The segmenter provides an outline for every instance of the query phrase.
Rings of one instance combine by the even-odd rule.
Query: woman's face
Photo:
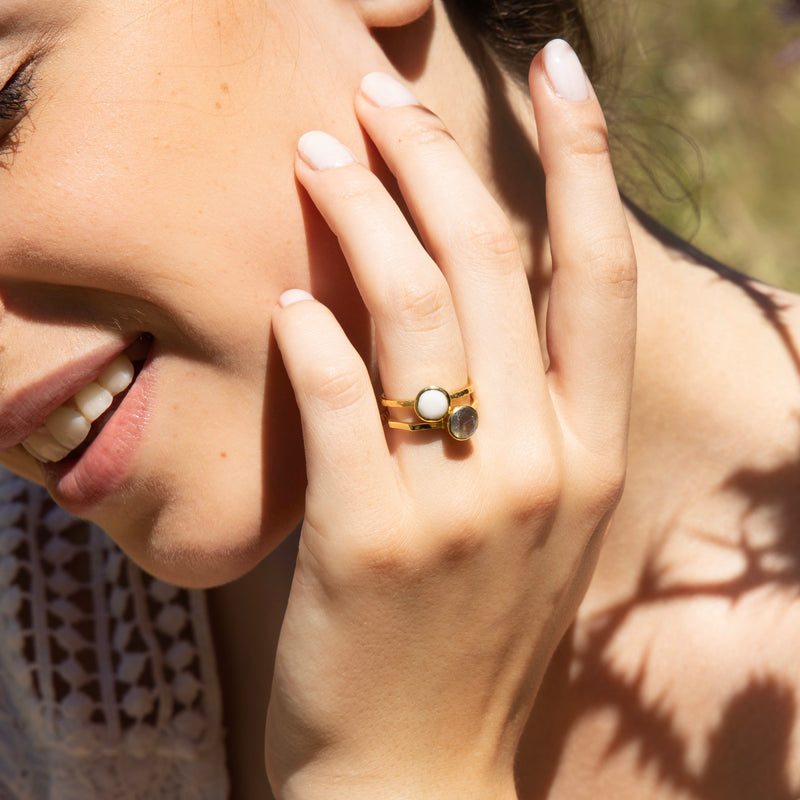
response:
[[[364,153],[351,100],[361,75],[381,66],[379,49],[366,37],[348,43],[353,12],[348,3],[232,0],[0,0],[0,135],[4,135],[0,176],[0,452],[0,461],[40,475],[60,505],[101,524],[143,566],[176,583],[206,584],[234,578],[270,550],[301,516],[304,475],[300,430],[291,390],[270,337],[270,314],[281,291],[293,287],[308,288],[334,308],[360,346],[368,342],[366,326],[337,246],[293,180],[293,158],[297,139],[305,130],[322,127]],[[73,395],[100,384],[101,372],[126,350],[138,369],[132,385],[115,396],[115,411],[94,422],[87,445],[60,461],[42,464],[19,447],[60,406],[74,407]]]

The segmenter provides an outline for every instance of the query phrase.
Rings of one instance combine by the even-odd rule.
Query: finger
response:
[[[529,287],[518,246],[509,222],[442,123],[435,115],[415,102],[413,96],[389,75],[373,74],[365,77],[355,106],[360,120],[396,179],[426,246],[448,280],[461,329],[471,378],[481,403],[481,427],[488,427],[504,441],[520,438],[520,415],[529,416],[530,407],[549,406]]]
[[[337,237],[375,326],[379,368],[384,393],[391,398],[410,399],[425,386],[435,383],[453,392],[466,384],[467,370],[460,330],[446,281],[413,232],[403,214],[380,181],[365,167],[356,163],[349,151],[326,133],[312,132],[300,138],[296,163],[297,176]]]
[[[326,509],[340,519],[326,521],[331,524],[352,517],[361,509],[385,509],[395,507],[396,483],[374,394],[365,365],[328,309],[302,290],[291,290],[284,293],[273,315],[273,330],[294,390],[302,421],[308,480],[310,506]]]
[[[630,235],[613,172],[603,114],[575,54],[564,41],[557,40],[548,44],[531,66],[530,83],[539,140],[540,154],[546,176],[548,220],[554,269],[548,313],[547,332],[551,384],[563,403],[565,414],[587,444],[601,452],[614,444],[624,447],[629,413],[636,325],[636,262]]]

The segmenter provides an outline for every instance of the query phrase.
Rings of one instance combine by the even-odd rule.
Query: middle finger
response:
[[[388,74],[374,73],[364,78],[356,102],[357,116],[395,178],[426,247],[448,281],[459,320],[471,378],[482,406],[482,427],[504,442],[525,448],[520,436],[520,421],[528,418],[533,407],[541,420],[551,407],[537,334],[531,295],[517,238],[508,219],[441,120],[415,100],[405,87]]]
[[[419,390],[430,385],[437,385],[452,393],[467,385],[467,367],[461,333],[447,282],[410,227],[402,212],[376,176],[357,162],[350,151],[328,134],[313,130],[299,139],[296,174],[338,239],[360,292],[375,324],[378,363],[384,395],[394,399],[413,399]],[[403,417],[403,409],[391,415]]]

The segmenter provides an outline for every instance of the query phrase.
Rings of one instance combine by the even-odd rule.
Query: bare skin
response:
[[[591,586],[570,635],[564,640],[541,691],[518,760],[523,798],[644,797],[687,800],[760,797],[795,798],[800,790],[800,688],[797,684],[794,643],[800,630],[800,499],[797,457],[800,413],[800,307],[795,296],[742,278],[734,280],[655,248],[643,245],[655,258],[640,258],[641,265],[639,379],[635,384],[629,479]],[[658,330],[662,358],[647,362],[647,347]]]
[[[164,351],[164,384],[173,393],[156,414],[160,427],[144,444],[143,470],[132,470],[127,491],[102,500],[93,516],[101,523],[118,524],[117,538],[149,566],[169,578],[202,585],[236,576],[257,563],[297,517],[303,488],[298,421],[292,412],[289,382],[273,361],[261,359],[270,328],[269,313],[283,289],[309,284],[341,315],[358,308],[355,291],[331,234],[311,210],[307,195],[298,209],[298,180],[323,212],[339,208],[325,198],[326,186],[336,185],[336,176],[320,176],[296,161],[294,176],[290,165],[298,134],[312,126],[334,124],[333,132],[355,146],[397,198],[396,186],[375,150],[404,169],[419,163],[394,152],[397,140],[382,116],[362,103],[355,114],[351,102],[361,76],[369,70],[397,71],[443,119],[482,181],[498,199],[520,244],[520,259],[513,262],[517,283],[525,292],[524,262],[533,291],[540,336],[544,340],[544,308],[555,308],[557,292],[548,293],[551,276],[544,216],[542,165],[557,175],[556,190],[569,183],[571,198],[548,198],[551,227],[553,244],[571,264],[566,273],[576,275],[567,309],[553,329],[548,347],[558,342],[573,347],[566,365],[583,360],[583,374],[597,367],[585,354],[599,340],[614,340],[616,332],[625,346],[605,350],[609,367],[588,391],[578,392],[577,410],[585,411],[608,387],[615,365],[633,352],[622,316],[612,325],[598,325],[570,341],[569,330],[580,326],[584,300],[609,287],[609,258],[595,261],[604,278],[592,284],[585,268],[590,259],[573,257],[591,218],[583,204],[590,174],[599,177],[602,201],[589,209],[602,217],[609,208],[613,211],[599,228],[626,251],[618,263],[629,269],[625,220],[620,226],[613,180],[605,154],[596,106],[561,106],[539,74],[532,84],[539,107],[543,141],[550,143],[549,160],[543,147],[541,165],[536,150],[537,132],[526,95],[488,65],[480,79],[437,4],[434,14],[426,14],[427,3],[366,2],[354,6],[311,2],[299,14],[294,4],[275,4],[271,25],[241,25],[241,18],[231,30],[246,34],[236,51],[258,52],[248,35],[263,29],[271,33],[270,71],[246,70],[245,97],[269,99],[249,132],[241,122],[249,104],[236,105],[236,115],[223,114],[240,63],[222,51],[204,83],[198,79],[195,48],[201,39],[210,45],[232,40],[219,34],[212,15],[197,14],[191,38],[176,11],[220,10],[218,4],[154,4],[140,0],[140,8],[115,6],[81,17],[83,29],[64,18],[72,35],[49,63],[56,76],[66,62],[75,106],[85,111],[76,117],[55,113],[56,104],[40,104],[34,133],[15,156],[14,171],[2,177],[12,200],[2,233],[4,279],[10,288],[4,322],[11,360],[3,364],[12,387],[30,382],[35,345],[42,350],[40,362],[60,355],[54,328],[30,324],[31,308],[48,321],[47,307],[41,306],[42,289],[55,285],[63,297],[64,264],[87,302],[94,298],[100,325],[85,324],[76,329],[76,346],[85,347],[89,337],[110,337],[115,323],[139,316],[146,300],[160,311],[148,321]],[[576,621],[548,670],[517,761],[522,797],[576,797],[602,785],[609,795],[636,796],[652,788],[653,773],[661,780],[657,791],[702,797],[727,785],[759,784],[761,768],[776,780],[776,796],[797,780],[797,765],[778,765],[776,759],[793,750],[788,731],[794,731],[792,675],[785,642],[793,640],[792,587],[796,582],[796,547],[790,532],[798,512],[789,506],[796,494],[793,473],[798,401],[797,360],[793,350],[798,328],[794,301],[786,300],[787,308],[773,314],[766,294],[725,280],[657,246],[642,230],[632,223],[634,244],[643,275],[627,490],[607,538],[603,559]],[[230,762],[235,798],[266,797],[263,759],[264,723],[272,659],[289,584],[291,548],[290,544],[237,583],[212,593],[211,601],[228,714]],[[574,574],[562,558],[536,560],[520,542],[512,523],[521,521],[519,533],[530,538],[540,529],[531,525],[531,509],[510,504],[491,516],[491,537],[484,530],[481,549],[493,557],[479,574],[481,587],[494,577],[497,596],[519,605],[519,596],[528,599],[547,629],[540,582],[562,571],[548,589],[572,588]],[[602,458],[573,462],[563,490],[583,485],[607,464],[619,480],[628,383],[621,381],[616,403],[601,404],[603,423],[587,426],[595,435],[612,413],[619,424],[617,435],[603,441]],[[120,124],[115,103],[96,103],[95,75],[115,75],[121,99],[144,89],[153,91]],[[616,714],[645,709],[630,724],[630,738],[650,737],[649,762],[638,760],[633,745],[605,752]],[[587,144],[587,168],[578,181],[559,159],[559,146],[570,131],[590,130],[595,134]],[[499,473],[509,485],[520,473],[503,462],[511,447],[538,455],[540,442],[519,448],[531,431],[524,429],[495,448],[481,486]],[[526,371],[527,381],[486,380],[483,398],[506,389],[524,417],[522,400],[542,389],[544,370]],[[731,731],[752,737],[744,746],[751,753],[767,741],[765,730],[779,733],[767,753],[766,769],[743,758],[718,755]],[[407,379],[415,387],[422,376],[409,376],[420,361],[399,349],[380,366],[383,382]],[[570,531],[579,530],[572,557],[590,550],[606,514],[592,516],[591,525],[562,525],[553,541],[570,543]],[[264,373],[271,394],[277,385],[280,405],[270,407],[271,434],[280,439],[290,418],[289,446],[277,447],[269,435],[263,444],[253,433],[263,422]],[[319,314],[318,305],[276,310],[273,328],[289,346],[301,336],[303,326],[290,327],[299,314]],[[420,706],[390,692],[385,706],[369,681],[347,686],[351,694],[373,692],[373,723],[383,709],[408,711],[413,718]],[[204,154],[204,170],[197,169],[197,154],[187,144],[184,131],[200,119],[214,142],[223,141],[228,149],[206,148],[202,142],[190,142]],[[318,640],[294,629],[294,664],[301,672],[320,653],[313,652]],[[199,106],[215,112],[198,116],[181,103],[164,103],[161,114],[153,114],[152,100],[169,91],[193,98],[200,91]],[[380,426],[367,427],[367,406],[375,423],[374,399],[369,391],[359,394],[365,411],[355,429],[386,447]],[[249,236],[230,237],[228,229],[204,223],[208,219],[235,219],[247,234],[257,231],[265,242],[253,242]],[[387,248],[375,248],[368,263],[349,264],[368,279],[377,275]],[[305,620],[325,618],[349,646],[348,630],[320,603]],[[533,683],[538,683],[551,652],[545,635],[542,647],[527,654],[536,668]],[[4,462],[33,474],[42,469],[17,449],[4,455]],[[318,526],[340,513],[344,503],[311,504]],[[438,532],[430,518],[419,520],[416,555]],[[94,138],[77,163],[59,152],[59,146],[84,141]],[[517,704],[494,706],[501,716],[533,699],[534,685],[527,692],[509,692]],[[513,650],[528,634],[527,624],[512,625],[503,645]],[[356,310],[345,327],[358,339],[364,332],[365,315]],[[456,464],[444,463],[429,442],[423,463],[455,471]],[[19,257],[28,250],[32,233],[38,234],[39,262],[32,265]],[[187,213],[183,223],[168,231],[161,224],[177,207]],[[91,2],[46,4],[49,10],[98,9]],[[573,591],[568,612],[563,609],[557,626],[563,634],[580,594]],[[519,354],[527,358],[537,351],[533,324]],[[747,547],[775,551],[760,561],[742,559]],[[294,116],[275,113],[286,106],[285,85],[292,85]],[[444,630],[469,619],[452,615],[433,620]],[[611,510],[618,486],[611,484],[602,498],[603,512]],[[288,367],[308,366],[290,347],[283,352]],[[132,526],[119,511],[120,504],[143,512]],[[501,729],[499,739],[505,768],[509,763],[509,736]],[[119,308],[108,301],[132,277],[146,288],[125,285]],[[461,378],[457,359],[443,359],[441,370],[453,369],[452,382]],[[64,486],[74,501],[93,501],[75,485]],[[451,593],[467,605],[473,598],[455,581]],[[461,359],[465,345],[453,334],[446,342]],[[664,648],[646,662],[645,679],[638,682],[639,669],[651,648]],[[363,595],[340,591],[337,597],[357,606]],[[493,442],[488,423],[476,443],[478,448]],[[329,325],[319,341],[328,346],[339,331]],[[530,572],[518,570],[518,549],[530,559]],[[411,688],[423,687],[430,671],[421,671],[410,683]],[[490,697],[493,686],[486,670],[477,678]],[[87,54],[101,67],[95,71],[79,70]],[[489,370],[505,348],[497,342],[496,352],[482,363]],[[149,188],[156,204],[142,204],[140,185]],[[428,120],[422,113],[408,108],[395,116]],[[219,411],[225,424],[206,425],[211,410]],[[418,228],[447,208],[439,202],[436,213],[416,219]],[[451,706],[439,708],[442,719],[460,718]],[[404,764],[406,775],[420,779],[413,759]],[[262,475],[252,468],[264,454],[270,458]],[[741,717],[753,707],[762,717],[751,724]],[[426,768],[442,763],[423,747]],[[599,308],[611,308],[616,295],[607,291]],[[606,640],[594,635],[602,622],[613,637]],[[594,513],[598,494],[580,497]],[[436,643],[422,625],[418,632],[427,646]],[[493,405],[487,401],[482,407],[483,420],[491,420]],[[341,57],[337,70],[329,70],[329,52]],[[237,488],[237,497],[218,492],[219,484]],[[368,543],[371,531],[364,525],[354,532]],[[486,337],[472,335],[471,349],[476,352]],[[731,640],[717,641],[710,632],[720,636],[730,624]],[[467,174],[461,166],[451,173],[454,184]],[[441,677],[450,674],[450,664],[435,663]],[[675,690],[669,682],[686,673],[690,676]],[[517,593],[504,594],[513,571]],[[298,368],[291,378],[303,388],[303,370]],[[461,289],[465,282],[455,270],[452,286]],[[403,730],[390,715],[387,727],[402,734]],[[394,396],[406,396],[409,389],[396,383]],[[397,29],[374,36],[371,29],[384,26]],[[390,374],[405,354],[406,370]],[[471,754],[460,763],[452,759],[450,766],[471,766]],[[473,713],[468,722],[479,728],[484,719]],[[463,493],[464,507],[475,501],[475,493]],[[436,612],[443,604],[424,604],[420,610]],[[344,703],[335,710],[346,722],[348,706]],[[417,617],[406,611],[403,621],[413,627]],[[306,703],[304,710],[313,718],[318,704]],[[252,244],[252,251],[242,264],[242,246]],[[528,312],[523,321],[532,322],[527,294],[522,305]],[[42,92],[58,88],[52,79],[42,84]],[[459,727],[445,724],[443,733],[462,733]],[[108,193],[97,199],[91,180]],[[450,159],[456,153],[449,143],[441,149]],[[352,247],[361,240],[345,234],[344,242]],[[347,734],[362,735],[362,727],[353,724]],[[435,224],[429,244],[440,245]],[[265,270],[262,257],[268,247],[271,262]],[[724,626],[719,623],[719,608],[728,612]],[[549,396],[538,408],[553,411]],[[206,469],[211,454],[220,469]],[[61,322],[59,303],[53,303],[56,322]],[[423,737],[427,732],[416,715],[417,730]],[[137,167],[138,182],[129,179],[131,167]],[[362,611],[370,609],[368,584]],[[353,759],[343,758],[336,766],[347,768]],[[366,353],[370,344],[363,335],[359,342]],[[441,353],[440,341],[433,341],[432,353]],[[718,666],[720,675],[709,673],[708,663]],[[69,42],[83,43],[83,49],[70,50]],[[541,425],[544,413],[535,415],[532,424]],[[461,779],[458,768],[444,778]],[[733,770],[740,766],[749,773],[743,778]],[[160,71],[166,62],[173,65],[166,76]],[[781,630],[764,620],[780,619]],[[60,103],[71,103],[61,87]],[[715,706],[731,713],[713,716]],[[335,533],[354,533],[344,524]],[[159,41],[169,25],[169,42]],[[553,127],[555,113],[565,128]],[[313,40],[320,45],[291,48]],[[231,179],[231,164],[242,172]],[[204,201],[189,208],[187,198]],[[175,46],[165,59],[164,44]],[[200,393],[202,402],[184,402]],[[494,421],[503,419],[496,403]],[[356,166],[349,174],[366,177]],[[359,668],[343,659],[338,666]],[[470,311],[481,311],[481,304],[473,302]],[[128,51],[121,53],[118,42],[127,43]],[[468,658],[459,663],[470,674]],[[339,673],[315,677],[335,680]],[[290,453],[290,470],[282,459]],[[532,646],[539,633],[532,627]],[[465,472],[474,464],[461,461]],[[6,57],[16,67],[14,52]],[[479,332],[492,335],[492,325]],[[389,795],[374,790],[369,797]],[[377,325],[386,320],[373,313]],[[485,500],[497,501],[497,491]],[[763,709],[774,709],[765,719]],[[519,292],[507,294],[519,301]]]
[[[656,796],[668,800],[796,796],[800,787],[800,688],[797,684],[794,642],[800,629],[800,558],[797,453],[800,419],[800,305],[793,295],[743,279],[735,281],[660,245],[633,224],[640,264],[639,366],[634,389],[630,462],[625,493],[609,530],[598,567],[575,624],[554,657],[517,757],[520,799]],[[228,632],[219,654],[226,670],[247,670],[253,663],[253,627],[244,625],[235,601],[226,613],[226,598],[270,590],[263,606],[276,609],[256,649],[270,654],[276,647],[281,605],[279,584],[288,595],[293,553],[291,543],[238,583],[211,593],[215,624]],[[260,741],[249,739],[261,730],[270,676],[259,673],[255,685],[228,685],[228,709],[247,709],[251,716],[237,720],[229,744],[236,798],[265,797]],[[707,420],[712,412],[721,423],[710,430]],[[648,345],[657,347],[659,358],[648,358]],[[253,693],[265,698],[253,705]],[[774,303],[776,316],[765,316]]]

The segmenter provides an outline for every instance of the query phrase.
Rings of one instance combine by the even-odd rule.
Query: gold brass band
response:
[[[388,407],[413,408],[417,402],[417,398],[409,400],[395,400],[387,398],[382,394],[379,399],[381,406]],[[447,393],[451,401],[473,394],[474,392],[473,386],[470,384],[454,393]],[[425,389],[440,389],[440,387],[430,386]]]
[[[408,422],[392,419],[386,410],[382,414],[384,422],[389,428],[410,431],[437,430],[447,429],[448,425],[448,416],[440,420],[431,422]],[[472,408],[477,409],[480,403],[476,400],[469,404]]]
[[[439,386],[431,385],[420,390],[414,400],[396,400],[387,398],[382,395],[379,399],[381,407],[381,416],[389,428],[410,431],[445,430],[454,439],[462,441],[472,437],[478,425],[477,401],[469,402],[474,392],[472,385],[468,385],[452,394]],[[411,422],[393,419],[389,413],[388,408],[412,408],[419,421]],[[463,397],[463,403],[453,403]]]
[[[433,430],[442,430],[445,426],[445,421],[441,420],[436,422],[424,422],[412,423],[395,420],[385,414],[384,419],[386,425],[390,428],[410,431]]]

